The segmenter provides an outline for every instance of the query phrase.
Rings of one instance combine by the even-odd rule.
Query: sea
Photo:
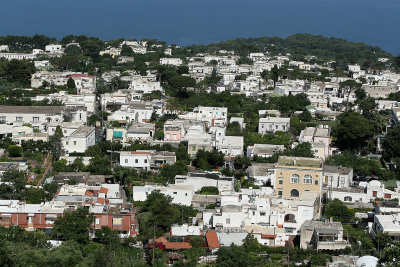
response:
[[[378,46],[394,55],[398,55],[400,51],[400,0],[0,0],[0,35],[24,35],[45,34],[59,39],[68,34],[94,36],[106,40],[122,38],[129,39],[140,39],[147,38],[156,39],[179,45],[204,44],[242,37],[278,36],[283,37],[298,33],[308,33],[332,37],[337,37],[356,42],[363,42],[370,45]]]

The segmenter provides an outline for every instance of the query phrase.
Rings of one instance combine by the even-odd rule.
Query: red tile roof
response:
[[[99,192],[99,193],[103,193],[107,194],[108,193],[108,189],[103,187],[102,186]]]
[[[100,196],[97,200],[97,203],[104,204],[105,203],[105,199],[104,198],[100,198]]]
[[[219,248],[220,246],[220,244],[218,240],[218,235],[217,237],[216,231],[211,231],[213,232],[207,232],[206,235],[207,243],[209,248],[212,249]]]
[[[177,250],[190,249],[192,248],[190,244],[186,242],[169,242],[166,238],[162,237],[160,237],[156,239],[155,242],[159,242],[164,244],[166,249],[169,250]]]

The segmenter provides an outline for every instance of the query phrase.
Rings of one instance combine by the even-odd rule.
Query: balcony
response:
[[[350,246],[350,244],[347,240],[343,240],[341,241],[319,241],[317,244],[317,250],[337,250],[344,249]]]

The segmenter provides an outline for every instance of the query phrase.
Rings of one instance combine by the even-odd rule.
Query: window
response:
[[[177,192],[173,192],[174,195],[177,195]]]
[[[348,196],[346,196],[345,198],[344,196],[344,201],[350,201],[348,202],[352,201],[352,197]]]
[[[185,196],[187,196],[187,193],[185,193]]]
[[[192,151],[196,151],[196,147],[194,146],[192,146]]]
[[[226,218],[226,224],[230,224],[230,218]]]
[[[311,175],[304,175],[303,180],[303,184],[309,184],[311,185],[313,181],[313,179]]]
[[[283,184],[283,179],[279,179],[279,184]]]
[[[18,122],[22,122],[22,117],[16,117],[16,121]]]
[[[266,212],[260,212],[260,216],[265,216],[266,214]]]
[[[292,174],[291,179],[291,183],[296,183],[296,184],[300,183],[300,176],[297,174]]]
[[[69,141],[66,141],[66,145],[69,145]]]
[[[39,117],[33,117],[33,122],[38,122],[39,121]]]
[[[138,163],[138,159],[135,159],[135,163]]]
[[[123,218],[121,217],[114,217],[112,220],[113,225],[122,225],[122,222]]]
[[[95,224],[98,224],[96,225],[100,224],[100,218],[95,218]]]
[[[282,191],[280,189],[278,192],[279,197],[280,196],[282,196]]]
[[[73,144],[76,145],[77,143],[77,141],[73,141]]]
[[[128,163],[128,159],[125,159],[125,163]]]
[[[290,196],[293,197],[299,197],[299,191],[296,189],[292,189],[290,193]]]
[[[147,163],[147,159],[144,159],[144,163]]]
[[[318,180],[315,180],[315,185],[318,185]]]
[[[5,122],[6,120],[6,116],[0,116],[0,120],[1,122]]]

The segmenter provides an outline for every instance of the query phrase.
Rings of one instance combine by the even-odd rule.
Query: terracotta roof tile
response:
[[[206,235],[207,243],[209,248],[211,249],[218,248],[220,247],[220,243],[219,243],[216,231],[211,231],[213,232],[207,232]]]

